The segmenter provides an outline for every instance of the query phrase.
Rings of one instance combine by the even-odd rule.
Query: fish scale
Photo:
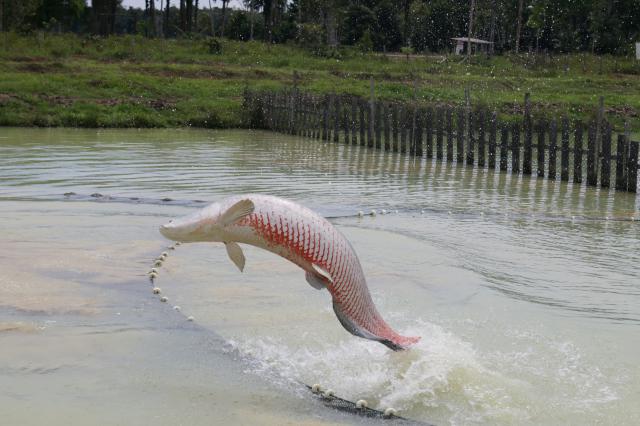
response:
[[[332,296],[334,311],[343,327],[356,336],[378,341],[395,350],[403,349],[418,341],[419,337],[407,337],[399,335],[384,321],[373,303],[359,259],[349,241],[327,220],[309,209],[288,200],[266,195],[249,194],[231,197],[206,207],[201,212],[160,228],[164,234],[177,236],[173,230],[180,228],[190,231],[181,237],[187,241],[217,241],[225,243],[232,259],[241,269],[244,265],[244,257],[236,243],[249,244],[274,253],[289,260],[307,272],[307,280],[316,288],[326,287]],[[226,223],[230,215],[230,223]]]

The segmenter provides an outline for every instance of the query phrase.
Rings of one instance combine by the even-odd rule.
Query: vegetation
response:
[[[469,88],[473,103],[484,103],[504,114],[520,113],[524,94],[531,92],[534,111],[540,113],[569,112],[572,117],[584,118],[593,114],[600,96],[604,96],[607,116],[618,126],[628,119],[635,129],[640,123],[640,65],[632,59],[584,54],[560,55],[507,55],[491,57],[477,57],[471,65],[454,56],[407,56],[388,57],[374,52],[365,54],[356,48],[341,48],[331,57],[322,57],[295,46],[233,41],[206,37],[198,39],[150,39],[139,36],[85,37],[41,33],[29,36],[5,33],[0,35],[0,125],[32,126],[129,127],[171,127],[176,126],[231,127],[240,125],[242,93],[245,87],[271,89],[293,86],[294,78],[301,89],[317,93],[337,92],[368,96],[370,78],[375,81],[376,96],[386,99],[406,100],[415,97],[424,102],[459,104],[464,98],[464,89]]]
[[[403,47],[419,52],[442,52],[451,50],[451,37],[470,36],[495,42],[495,51],[574,53],[578,51],[614,54],[631,54],[634,48],[633,42],[640,39],[640,8],[637,0],[404,0],[242,0],[243,10],[229,8],[229,0],[212,1],[184,0],[147,0],[145,9],[123,8],[121,0],[0,0],[0,30],[26,32],[41,29],[55,31],[98,34],[104,36],[114,34],[135,34],[151,37],[182,37],[194,34],[225,37],[238,40],[258,39],[275,43],[296,42],[317,51],[317,43],[331,49],[339,45],[353,46],[380,51],[399,51]],[[307,44],[311,35],[316,43]]]

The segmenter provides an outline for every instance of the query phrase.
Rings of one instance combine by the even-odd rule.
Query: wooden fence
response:
[[[496,113],[482,107],[472,108],[468,96],[465,105],[454,107],[442,105],[430,106],[414,102],[398,103],[376,101],[373,96],[369,99],[343,95],[318,96],[292,89],[278,92],[261,92],[245,91],[243,106],[249,127],[264,129],[318,139],[402,153],[412,156],[432,158],[482,168],[497,169],[515,174],[532,175],[577,183],[637,193],[638,171],[638,143],[621,134],[614,135],[611,126],[601,114],[593,122],[587,123],[560,118],[532,118],[528,94],[525,98],[523,118],[514,122],[503,122],[498,119]]]

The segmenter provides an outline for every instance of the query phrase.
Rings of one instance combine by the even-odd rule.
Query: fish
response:
[[[240,271],[244,270],[246,259],[239,244],[247,244],[269,251],[290,261],[304,270],[306,281],[317,290],[327,289],[331,295],[333,309],[341,325],[350,333],[356,336],[378,342],[395,351],[404,350],[419,341],[420,337],[402,336],[391,328],[384,320],[376,308],[369,291],[363,270],[355,250],[345,236],[327,220],[312,210],[290,200],[268,195],[245,194],[233,196],[207,206],[189,215],[175,219],[160,226],[160,233],[168,239],[184,243],[193,242],[221,242],[225,244],[228,256]]]

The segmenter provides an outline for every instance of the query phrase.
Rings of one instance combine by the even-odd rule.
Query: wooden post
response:
[[[399,114],[400,116],[399,108],[398,104],[393,103],[393,107],[392,111],[393,133],[393,144],[392,148],[394,152],[399,152],[399,137],[398,139],[399,131],[400,119]]]
[[[569,181],[569,149],[570,135],[569,120],[565,115],[562,120],[562,139],[561,162],[561,181]]]
[[[484,108],[481,108],[478,112],[478,120],[477,124],[478,132],[478,167],[483,168],[485,167],[485,146],[486,142],[485,137],[485,133],[486,125],[485,121],[486,117]]]
[[[470,94],[468,87],[464,89],[465,103],[465,118],[466,142],[466,147],[465,147],[467,163],[473,165],[473,159],[474,155],[473,148],[473,139],[472,118]],[[467,47],[470,49],[470,46]]]
[[[426,158],[433,158],[433,129],[434,115],[432,107],[428,107],[426,113],[425,121],[426,139]]]
[[[414,114],[415,118],[414,143],[413,142],[414,150],[414,155],[420,157],[423,155],[422,140],[422,136],[423,122],[424,118],[423,111],[417,108]]]
[[[329,137],[328,138],[329,124],[329,109],[328,111],[329,103],[329,98],[326,94],[323,100],[322,121],[322,140],[327,141]]]
[[[597,123],[591,123],[588,128],[588,140],[587,163],[587,184],[591,186],[596,186],[598,178],[596,165],[597,161]]]
[[[399,152],[404,153],[406,152],[407,130],[407,120],[409,116],[409,110],[406,104],[402,109],[401,116],[399,120],[400,124],[400,143]]]
[[[602,129],[602,163],[600,180],[602,188],[610,188],[611,166],[611,142],[612,130],[610,125],[605,122]]]
[[[365,146],[366,144],[365,136],[366,130],[366,120],[365,115],[366,115],[365,111],[366,107],[365,108],[364,100],[360,100],[359,104],[360,132],[360,136],[359,141],[361,146]]]
[[[374,122],[375,128],[375,147],[378,149],[382,149],[382,144],[381,129],[382,131],[384,109],[382,104],[378,102],[375,109],[375,118]]]
[[[357,100],[354,96],[351,100],[351,143],[356,146],[358,143],[357,135],[358,131],[358,124],[357,126],[358,116]]]
[[[349,145],[349,129],[351,129],[351,126],[349,124],[349,109],[347,104],[346,103],[347,98],[343,96],[342,99],[343,103],[342,114],[342,131],[344,134],[344,141],[345,145]]]
[[[520,126],[518,123],[514,123],[512,127],[512,173],[516,175],[520,173],[520,130]]]
[[[443,155],[444,140],[443,136],[444,132],[444,110],[442,106],[438,106],[436,110],[436,158],[440,160],[443,159],[444,153]]]
[[[628,151],[629,153],[628,159],[627,186],[627,191],[637,193],[637,181],[639,149],[639,143],[636,141],[631,141],[630,139]]]
[[[468,125],[468,129],[467,139],[468,143],[466,151],[466,159],[467,165],[474,165],[475,147],[475,137],[474,132],[476,128],[475,117],[476,119],[476,114],[472,113],[468,110],[468,117],[467,121]]]
[[[415,156],[415,132],[416,110],[415,105],[411,105],[409,108],[409,112],[407,126],[409,130],[408,133],[408,149],[410,156]]]
[[[574,170],[573,183],[582,183],[582,156],[583,152],[582,148],[583,144],[583,132],[582,123],[576,122],[575,132],[574,139]]]
[[[333,117],[334,115],[333,140],[335,143],[339,142],[340,124],[341,100],[341,96],[335,96],[334,107],[334,112]]]
[[[545,152],[546,148],[545,139],[545,129],[546,125],[545,121],[541,119],[538,123],[537,151],[537,176],[543,178],[545,175]]]
[[[370,98],[368,116],[368,122],[367,135],[368,147],[374,147],[374,132],[375,110],[375,102],[374,83],[373,79],[370,79]]]
[[[617,145],[616,168],[616,185],[615,189],[625,191],[627,190],[627,174],[628,154],[627,139],[624,134],[619,134],[617,138]]]
[[[548,168],[548,175],[549,179],[555,180],[557,177],[557,170],[556,172],[557,164],[557,121],[553,119],[550,123],[549,132],[549,145]]]
[[[494,170],[496,165],[496,153],[497,121],[497,113],[494,111],[491,115],[489,126],[489,142],[488,165],[489,169]]]
[[[391,140],[390,136],[391,134],[390,111],[389,105],[385,102],[383,105],[383,109],[384,131],[384,151],[390,151],[391,147]]]
[[[465,132],[465,118],[466,116],[465,111],[461,106],[457,111],[457,131],[456,129],[457,136],[456,159],[457,163],[463,163],[464,161]]]
[[[600,173],[600,160],[602,149],[602,143],[603,145],[602,136],[603,129],[604,111],[604,97],[600,95],[597,114],[596,131],[595,156],[595,162],[594,166],[595,170],[596,183],[593,184],[597,186],[597,179]]]
[[[509,143],[508,139],[509,133],[509,129],[506,123],[503,123],[500,127],[500,160],[499,167],[501,171],[508,171],[508,147]]]
[[[526,92],[525,97],[524,127],[524,143],[523,166],[523,174],[531,175],[532,169],[532,122],[530,108],[530,94]]]
[[[446,112],[446,130],[447,146],[447,150],[446,157],[448,162],[453,162],[453,112],[451,107],[447,107]]]

